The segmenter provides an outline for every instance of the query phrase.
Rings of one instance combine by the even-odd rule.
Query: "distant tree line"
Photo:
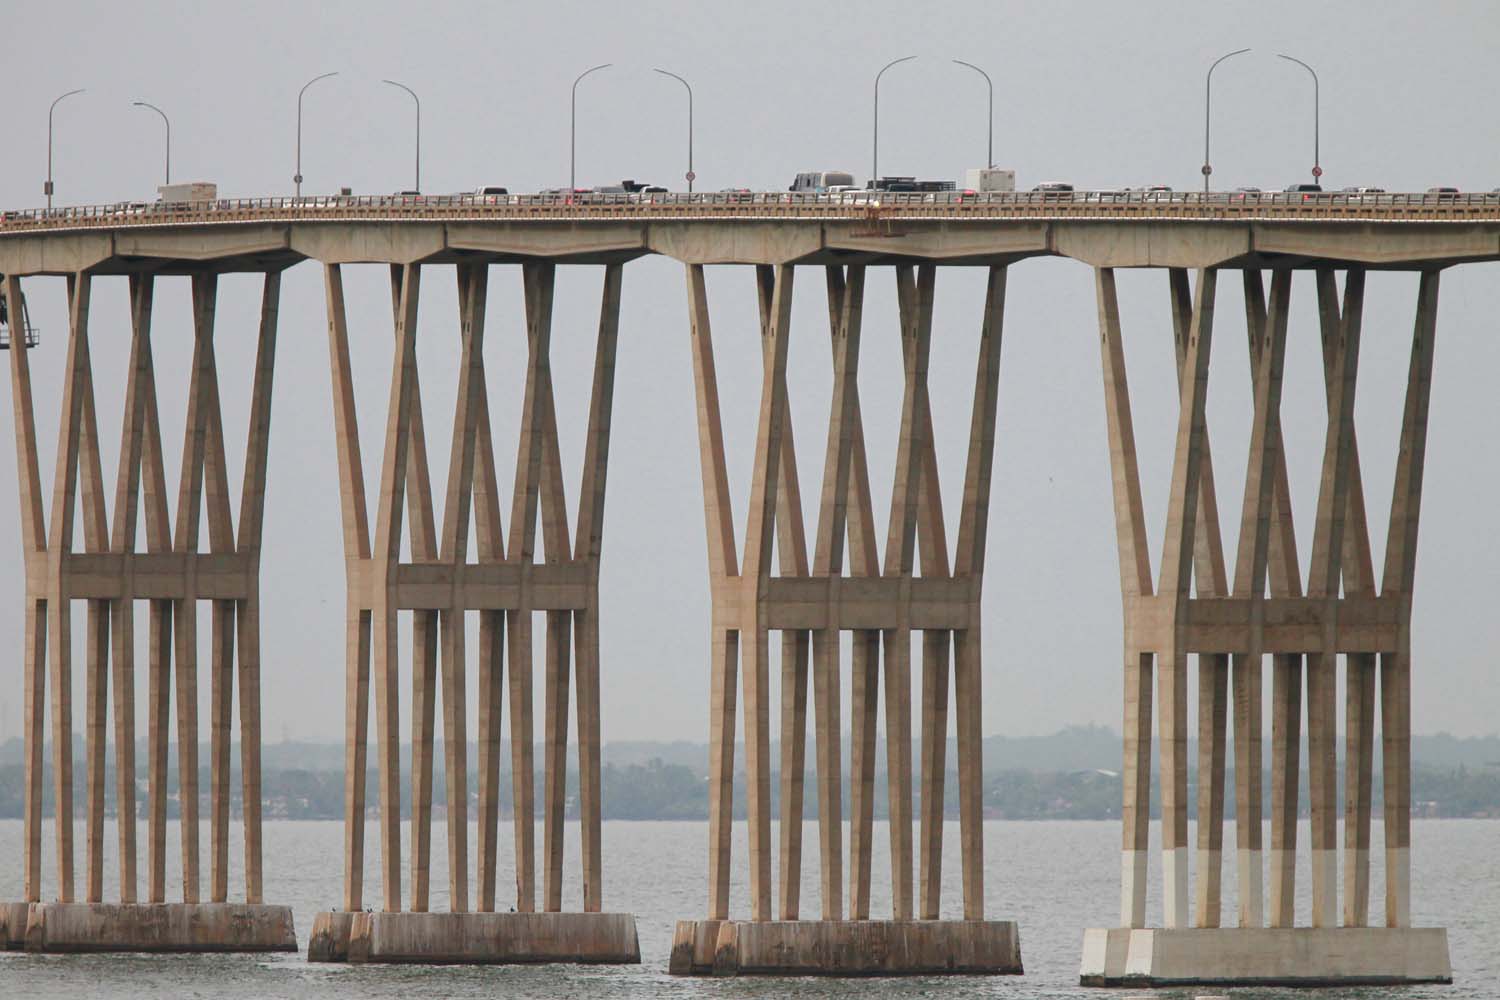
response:
[[[1115,820],[1120,816],[1122,789],[1119,773],[1104,769],[1047,770],[1005,769],[987,772],[983,803],[987,818]],[[705,820],[708,813],[708,785],[704,768],[655,758],[640,762],[604,765],[601,777],[604,818],[620,820]],[[1500,818],[1500,767],[1416,767],[1413,771],[1413,814],[1418,816]],[[266,819],[337,820],[343,818],[343,772],[266,766],[262,776],[263,813]],[[0,764],[0,819],[17,819],[23,816],[24,784],[21,764]],[[957,775],[950,767],[944,786],[944,813],[952,819],[958,816]],[[804,817],[817,818],[816,780],[810,768],[805,783]],[[885,818],[887,788],[883,769],[876,776],[874,809],[878,818]],[[500,774],[500,809],[503,816],[511,816],[511,775],[507,769]],[[577,773],[570,771],[566,788],[567,816],[576,818],[578,811]],[[175,767],[169,774],[168,816],[174,819],[180,815]],[[367,809],[378,809],[378,785],[373,767],[367,774]],[[444,812],[444,784],[440,767],[433,780],[435,813]],[[137,774],[136,815],[145,816],[147,788],[144,774]],[[735,817],[745,817],[745,783],[741,774],[735,785]],[[85,784],[76,764],[75,816],[83,817]],[[105,781],[107,815],[115,815],[115,785],[112,767]],[[53,814],[53,787],[49,773],[44,776],[43,815]],[[231,813],[241,815],[239,774],[233,773]],[[773,816],[779,815],[779,774],[771,774]],[[201,814],[207,816],[208,773],[200,775]],[[470,816],[477,805],[477,777],[471,769],[469,779]],[[410,786],[409,773],[403,774],[403,816],[410,813]],[[1190,775],[1189,810],[1196,809],[1196,777]],[[1152,813],[1159,815],[1159,782],[1153,782]],[[1300,802],[1304,815],[1309,805],[1304,774]],[[1227,794],[1226,816],[1234,817],[1234,795]],[[1380,781],[1373,782],[1377,809],[1380,801]],[[1233,790],[1233,770],[1226,777]]]

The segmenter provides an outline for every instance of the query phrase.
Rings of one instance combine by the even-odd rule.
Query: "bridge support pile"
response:
[[[708,919],[679,921],[669,968],[675,974],[862,974],[1021,973],[1016,924],[984,920],[980,750],[980,607],[1006,270],[989,267],[958,545],[950,568],[927,387],[935,265],[897,265],[905,380],[890,520],[882,566],[876,540],[857,379],[865,265],[826,267],[834,362],[834,385],[818,523],[809,562],[786,384],[794,267],[757,265],[763,353],[762,392],[743,560],[737,559],[703,266],[689,263],[687,272],[713,602]],[[956,697],[964,920],[940,920],[944,782],[950,671]],[[882,675],[885,679],[893,911],[891,920],[870,920],[876,721]],[[750,920],[729,919],[737,670],[742,660],[749,836]],[[809,666],[813,689],[822,919],[801,919],[800,894]],[[772,907],[769,656],[771,630],[782,632],[779,910]],[[844,909],[840,635],[853,632],[849,900]],[[913,893],[914,866],[910,656],[912,630],[922,631],[921,820],[916,850],[919,884]]]
[[[346,829],[344,910],[317,915],[308,952],[312,961],[496,963],[553,961],[639,963],[634,918],[601,912],[598,580],[622,264],[606,263],[576,538],[570,540],[549,362],[555,264],[539,260],[523,263],[528,357],[509,537],[504,537],[485,380],[484,339],[489,260],[477,257],[458,262],[461,362],[441,535],[434,518],[416,359],[417,319],[422,262],[391,264],[395,346],[373,546],[371,542],[352,384],[341,263],[325,263],[331,363],[347,570]],[[397,615],[413,614],[411,910],[402,907]],[[570,658],[576,669],[584,912],[561,912]],[[470,911],[464,617],[479,613],[478,906]],[[503,660],[508,648],[516,892],[514,912],[496,912]],[[532,670],[532,616],[546,614],[542,914],[536,911]],[[439,689],[443,703],[450,913],[429,911],[434,729]],[[383,912],[362,913],[368,701],[374,679]],[[409,509],[409,562],[402,559],[403,516]],[[538,513],[546,560],[535,558]],[[471,518],[479,560],[468,561]]]
[[[151,341],[154,276],[148,269],[129,274],[132,332],[112,524],[106,510],[89,343],[92,269],[68,272],[69,330],[50,526],[44,522],[27,343],[24,335],[11,338],[10,359],[26,584],[24,655],[24,903],[0,904],[0,947],[33,951],[296,951],[291,910],[263,903],[260,772],[259,564],[280,273],[266,272],[238,529],[233,523],[214,345],[217,274],[206,268],[191,271],[195,338],[175,527],[170,523]],[[76,901],[73,805],[71,608],[74,601],[86,602],[85,697],[86,863],[84,900]],[[135,601],[149,602],[147,899],[140,902],[136,832]],[[211,601],[210,840],[209,901],[200,900],[197,620],[199,600]],[[232,707],[238,669],[245,874],[245,902],[228,902]],[[175,664],[183,884],[181,903],[166,900],[169,715]],[[119,902],[103,902],[106,748],[110,686],[113,691],[119,874]],[[57,901],[42,903],[43,755],[50,672]],[[12,273],[4,281],[13,316],[24,316],[21,279]],[[201,511],[206,505],[210,552],[199,552]],[[81,513],[85,551],[74,552],[74,517]],[[137,521],[144,514],[147,551],[137,550]]]
[[[1121,927],[1086,931],[1081,976],[1084,985],[1417,983],[1452,981],[1445,930],[1410,927],[1410,639],[1411,605],[1440,271],[1422,270],[1383,576],[1374,576],[1353,413],[1365,280],[1363,268],[1347,269],[1341,306],[1333,267],[1321,264],[1313,271],[1319,304],[1328,417],[1311,557],[1305,588],[1296,547],[1279,413],[1293,270],[1272,270],[1268,305],[1261,270],[1243,270],[1254,396],[1254,417],[1232,587],[1225,566],[1205,412],[1217,269],[1199,270],[1194,293],[1185,269],[1169,270],[1181,403],[1159,582],[1151,580],[1113,268],[1096,271],[1125,624],[1125,724]],[[1294,926],[1300,731],[1304,683],[1306,688],[1311,828],[1311,927]],[[1154,929],[1146,924],[1154,654],[1160,740],[1163,923]],[[1226,787],[1226,724],[1233,703],[1238,926],[1221,928],[1221,866]],[[1371,816],[1376,708],[1381,716],[1386,890],[1383,926],[1369,925]],[[1198,660],[1198,771],[1196,892],[1189,899],[1187,655]],[[1263,891],[1262,798],[1262,659],[1272,655],[1272,784],[1269,900]],[[1343,909],[1339,920],[1336,679],[1341,654],[1346,666]]]

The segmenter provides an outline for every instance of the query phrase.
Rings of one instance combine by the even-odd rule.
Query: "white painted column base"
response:
[[[1445,928],[1356,928],[1092,929],[1085,932],[1080,979],[1081,985],[1151,987],[1198,984],[1290,986],[1385,985],[1453,982]]]
[[[1337,851],[1332,849],[1310,850],[1312,902],[1311,922],[1314,928],[1332,928],[1339,926],[1338,891],[1338,875],[1339,871]]]
[[[1264,894],[1263,871],[1261,852],[1257,850],[1238,850],[1237,855],[1237,887],[1240,903],[1240,918],[1239,923],[1241,927],[1258,928],[1264,926]]]
[[[1148,864],[1148,852],[1144,850],[1122,850],[1121,861],[1121,894],[1120,923],[1127,927],[1143,927],[1145,923],[1145,910]]]
[[[1405,928],[1410,926],[1410,848],[1387,848],[1386,853],[1386,924],[1398,927]]]
[[[1187,847],[1163,848],[1163,884],[1164,926],[1171,928],[1181,928],[1189,926],[1191,919],[1189,907],[1189,855]]]

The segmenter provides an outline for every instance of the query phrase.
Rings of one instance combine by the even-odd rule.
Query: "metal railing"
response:
[[[229,199],[195,202],[128,201],[109,204],[0,211],[0,235],[35,231],[284,221],[395,220],[460,220],[631,219],[636,220],[797,218],[816,219],[1106,219],[1402,221],[1500,221],[1500,192],[1189,192],[1113,190],[980,193],[961,191],[922,193],[861,190],[856,192],[814,193],[729,191],[701,193],[548,192],[535,194],[347,195]]]

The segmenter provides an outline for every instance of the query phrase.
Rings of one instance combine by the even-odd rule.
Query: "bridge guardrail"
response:
[[[496,195],[348,195],[222,199],[204,202],[124,202],[0,212],[0,234],[61,229],[375,218],[397,220],[656,219],[693,218],[824,218],[832,220],[1114,218],[1204,220],[1287,220],[1456,221],[1482,218],[1500,220],[1500,191],[1477,193],[1425,192],[1364,194],[1348,192],[1158,192],[1107,190],[1064,192],[859,192],[836,194],[769,192],[653,193],[559,193]]]

